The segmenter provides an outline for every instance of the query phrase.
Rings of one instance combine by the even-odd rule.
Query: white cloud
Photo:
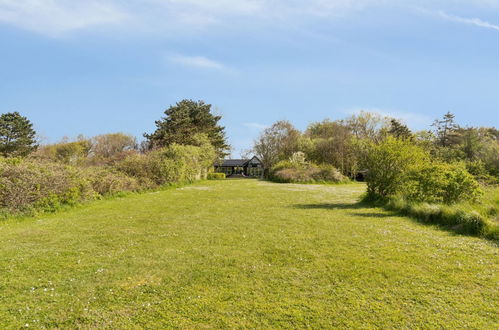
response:
[[[401,1],[395,0],[126,0],[0,0],[0,23],[8,24],[28,30],[51,36],[59,36],[73,31],[105,26],[116,26],[130,33],[151,33],[177,35],[203,31],[210,26],[232,29],[237,26],[293,26],[320,18],[332,18],[346,15],[375,7],[405,8],[407,10],[414,10],[415,6],[423,7],[434,13],[436,5],[448,7],[450,0],[405,0]],[[464,18],[443,13],[439,16],[449,20],[498,30],[498,26],[476,18]],[[497,0],[455,0],[464,8],[486,8],[492,10],[498,9]]]
[[[119,23],[124,21],[129,17],[127,13],[111,2],[94,0],[78,1],[36,0],[0,0],[0,23],[10,24],[20,28],[37,32],[51,36],[57,36],[72,31],[102,25]]]
[[[213,60],[203,56],[193,56],[177,55],[173,55],[168,57],[168,61],[171,63],[193,68],[209,70],[214,70],[223,71],[227,73],[233,73],[234,71],[220,62]]]
[[[451,15],[448,14],[442,11],[441,11],[437,14],[442,18],[451,21],[464,24],[473,25],[484,28],[492,29],[498,31],[499,31],[499,25],[493,24],[482,20],[478,18],[467,18]]]
[[[101,25],[115,25],[126,22],[120,26],[144,31],[160,33],[176,31],[188,32],[212,25],[233,26],[235,22],[241,25],[244,19],[247,24],[257,24],[262,21],[271,24],[279,24],[275,19],[304,19],[305,17],[335,15],[365,8],[367,6],[381,3],[385,0],[311,0],[307,1],[297,0],[130,0],[126,1],[110,0],[0,0],[0,23],[8,24],[28,30],[51,36],[57,36],[77,30],[86,29]]]

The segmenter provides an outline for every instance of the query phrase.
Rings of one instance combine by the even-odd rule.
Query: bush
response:
[[[200,146],[196,146],[172,144],[171,146],[164,148],[155,150],[146,154],[133,154],[116,164],[116,168],[121,172],[136,179],[140,185],[148,188],[173,183],[178,183],[191,182],[206,177],[207,170],[212,164],[215,154],[213,147],[204,145]]]
[[[72,167],[57,163],[32,160],[17,160],[19,159],[8,160],[2,159],[0,162],[0,207],[6,209],[11,212],[20,212],[35,208],[52,211],[65,204],[69,205],[73,205],[81,201],[94,198],[95,195],[89,182],[78,170]]]
[[[348,179],[340,173],[337,169],[330,165],[317,165],[312,163],[300,162],[289,160],[291,161],[282,161],[278,163],[271,169],[269,178],[273,181],[283,183],[339,183],[348,181]]]
[[[404,188],[403,194],[408,200],[420,202],[439,203],[450,204],[468,200],[477,200],[483,193],[474,177],[461,165],[451,164],[438,163],[426,165],[422,168],[415,171],[410,174]]]
[[[85,170],[85,175],[88,179],[94,191],[101,195],[111,195],[123,192],[128,192],[140,190],[141,187],[137,179],[128,176],[124,174],[108,168],[90,167]]]
[[[208,173],[207,178],[209,180],[225,180],[226,178],[226,177],[225,173]]]
[[[396,194],[403,190],[403,184],[406,182],[408,174],[416,171],[424,165],[428,160],[428,156],[425,151],[408,140],[402,140],[391,137],[387,137],[383,142],[376,144],[372,142],[366,145],[363,157],[363,165],[367,171],[366,178],[369,199],[383,199]]]
[[[165,183],[166,181],[161,170],[161,160],[156,153],[152,152],[148,154],[132,154],[116,164],[116,169],[120,172],[135,179],[142,188],[153,188]]]

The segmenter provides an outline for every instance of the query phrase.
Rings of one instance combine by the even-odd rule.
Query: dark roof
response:
[[[247,165],[251,161],[255,159],[258,163],[262,162],[255,156],[250,159],[224,159],[221,164],[218,162],[214,163],[215,167],[243,167]]]
[[[220,166],[225,167],[242,167],[250,160],[246,159],[225,159]]]

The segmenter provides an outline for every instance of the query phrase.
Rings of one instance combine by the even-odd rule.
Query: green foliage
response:
[[[339,169],[345,175],[355,177],[358,169],[358,155],[356,141],[350,127],[343,121],[334,121],[324,120],[324,121],[310,124],[305,133],[306,140],[308,139],[307,143],[302,143],[302,149],[306,154],[308,159],[313,162],[319,164],[329,164]]]
[[[390,122],[390,127],[387,133],[394,137],[400,139],[412,139],[413,137],[412,133],[409,128],[398,120],[396,119],[391,119]]]
[[[323,164],[317,165],[312,163],[306,162],[303,153],[299,152],[293,155],[289,161],[283,161],[279,162],[271,169],[269,178],[273,181],[283,183],[341,183],[348,182],[348,179],[341,174],[337,169],[330,165]]]
[[[165,117],[156,122],[157,130],[151,134],[144,134],[152,148],[158,148],[167,147],[173,144],[186,145],[191,145],[195,144],[195,136],[199,134],[205,134],[216,151],[218,156],[222,158],[227,152],[229,148],[225,135],[225,128],[218,124],[222,116],[216,116],[211,113],[211,105],[200,101],[184,100],[179,102],[165,111]]]
[[[159,186],[172,183],[176,183],[191,182],[205,177],[207,173],[207,169],[211,167],[215,158],[215,150],[202,134],[194,137],[195,142],[201,146],[172,144],[168,147],[163,148],[152,151],[146,154],[133,154],[116,164],[116,168],[120,171],[138,180],[141,185],[148,187]]]
[[[225,180],[226,178],[226,177],[225,173],[208,173],[207,178],[209,180]]]
[[[80,165],[86,162],[87,158],[89,155],[92,146],[90,140],[81,138],[76,141],[72,142],[62,142],[54,144],[42,146],[33,155],[34,159],[35,158],[54,161],[72,165]]]
[[[22,157],[26,156],[37,149],[36,138],[36,133],[31,122],[27,118],[22,116],[17,112],[1,114],[0,119],[0,155],[7,157]]]
[[[0,207],[3,213],[17,213],[38,210],[53,211],[64,205],[71,205],[100,196],[154,188],[169,184],[189,182],[206,177],[207,169],[212,167],[216,152],[205,135],[194,135],[191,140],[197,145],[180,145],[176,144],[144,154],[127,149],[131,140],[127,136],[107,135],[98,137],[92,153],[92,161],[88,159],[92,145],[89,140],[81,138],[74,142],[64,142],[43,147],[33,156],[25,159],[11,158],[0,158]],[[108,159],[104,162],[95,162],[100,166],[88,166],[97,157],[101,160]],[[113,166],[104,166],[105,162]],[[115,155],[120,155],[121,159]]]
[[[142,188],[147,188],[147,185],[142,187],[136,178],[128,176],[113,169],[104,167],[89,167],[84,170],[85,176],[90,183],[95,192],[102,196],[118,194],[124,192],[131,192],[140,190]]]
[[[371,142],[366,143],[364,150],[363,161],[363,165],[367,172],[366,180],[368,188],[368,196],[373,199],[384,198],[394,195],[400,192],[410,173],[414,173],[421,168],[428,162],[428,156],[426,152],[409,141],[398,139],[391,137],[387,137],[384,141],[378,144]]]
[[[254,143],[253,150],[256,155],[262,162],[265,168],[266,175],[270,169],[278,162],[289,158],[296,152],[298,151],[301,134],[289,121],[278,121],[268,128],[266,128]]]
[[[111,164],[122,159],[132,152],[136,150],[138,146],[136,138],[131,135],[122,133],[114,133],[110,134],[105,134],[97,136],[91,139],[91,147],[90,152],[92,163],[97,164]]]
[[[351,132],[357,139],[364,140],[368,140],[374,142],[381,142],[385,137],[390,126],[390,118],[373,112],[361,111],[360,112],[351,116],[345,120],[345,123],[349,128]]]
[[[410,216],[422,222],[436,224],[447,228],[458,233],[476,235],[495,240],[499,240],[499,224],[490,219],[490,212],[480,212],[474,209],[480,209],[480,205],[471,205],[465,204],[455,205],[435,204],[423,202],[417,202],[409,201],[401,197],[391,197],[385,205],[387,209],[399,212],[404,215]]]
[[[459,143],[460,137],[458,132],[459,126],[455,122],[455,115],[450,112],[447,112],[442,119],[436,119],[432,125],[434,127],[437,139],[437,144],[441,147],[451,147]]]
[[[458,164],[430,163],[409,173],[407,178],[407,182],[403,184],[403,189],[401,193],[409,200],[422,202],[451,204],[468,200],[477,200],[483,193],[480,188],[478,183],[475,179],[463,166]]]
[[[0,160],[0,207],[14,213],[27,211],[31,209],[40,209],[48,211],[54,211],[62,205],[73,205],[81,201],[94,198],[94,194],[91,186],[84,176],[77,169],[67,166],[51,162],[43,162],[25,159],[25,160],[10,161]]]

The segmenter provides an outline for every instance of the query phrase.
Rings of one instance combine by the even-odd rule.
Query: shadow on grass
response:
[[[367,203],[363,202],[358,202],[356,203],[328,203],[306,204],[299,204],[293,205],[294,208],[301,209],[312,209],[335,210],[349,210],[372,209],[377,206]],[[381,218],[392,217],[395,215],[394,212],[384,211],[377,212],[349,212],[348,215],[357,217],[376,218]]]
[[[426,220],[413,214],[399,210],[390,209],[385,205],[369,201],[361,201],[356,203],[327,203],[305,204],[296,204],[291,207],[298,209],[303,209],[342,210],[351,210],[370,209],[373,211],[369,212],[348,212],[349,217],[350,216],[369,218],[387,218],[396,216],[405,217],[422,226],[432,226],[455,236],[469,236],[480,237],[495,243],[499,242],[498,238],[483,236],[465,229],[463,224],[443,224],[436,220]],[[385,210],[377,212],[371,209],[379,208]]]
[[[351,213],[350,215],[358,217],[378,218],[384,218],[393,217],[397,215],[391,212],[368,212],[364,213],[358,212],[354,212],[356,213]]]
[[[293,205],[294,208],[301,209],[321,209],[332,210],[336,209],[343,210],[347,210],[352,209],[350,210],[365,208],[370,208],[374,207],[364,203],[318,203],[316,204],[299,204]]]

